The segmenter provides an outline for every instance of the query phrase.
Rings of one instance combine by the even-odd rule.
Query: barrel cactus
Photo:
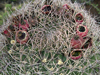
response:
[[[100,44],[99,39],[100,31],[94,17],[91,17],[91,15],[85,9],[82,5],[77,3],[77,2],[73,3],[69,0],[52,0],[48,1],[44,0],[35,0],[33,1],[24,3],[22,7],[11,14],[4,22],[0,30],[0,38],[1,36],[0,43],[0,48],[1,46],[0,53],[0,74],[3,75],[99,75],[100,71]]]

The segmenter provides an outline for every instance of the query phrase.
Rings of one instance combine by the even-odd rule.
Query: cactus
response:
[[[99,34],[100,31],[97,24],[96,23],[95,18],[92,18],[90,14],[86,11],[85,11],[84,7],[77,3],[78,2],[73,3],[72,4],[70,0],[52,0],[48,1],[42,0],[33,0],[35,1],[28,2],[23,4],[22,8],[17,10],[10,15],[10,13],[8,17],[3,24],[0,30],[0,37],[2,37],[0,40],[0,48],[1,46],[0,55],[0,74],[3,75],[54,75],[99,75],[100,71],[100,42],[98,42]],[[78,40],[80,46],[76,48],[72,47],[71,43],[76,41]],[[76,16],[79,12],[80,13],[82,17],[76,21]],[[81,25],[80,32],[77,30],[79,25]],[[10,27],[8,26],[13,26],[13,31],[9,29]],[[85,28],[89,30],[85,33],[84,34]],[[78,22],[81,18],[82,18],[82,22]],[[75,35],[79,35],[76,37],[72,40]],[[48,6],[45,10],[44,6]],[[47,11],[48,13],[43,12],[43,11]],[[7,32],[5,34],[4,30],[5,31]],[[79,36],[80,37],[82,38],[80,40]],[[79,34],[77,33],[81,33],[81,35]],[[6,34],[10,33],[9,34],[9,35]],[[82,34],[83,32],[84,36]]]

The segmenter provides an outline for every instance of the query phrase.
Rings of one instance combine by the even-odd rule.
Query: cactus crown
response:
[[[22,8],[17,10],[6,20],[2,26],[2,32],[4,32],[4,34],[0,36],[0,48],[1,46],[0,55],[1,61],[0,65],[2,65],[0,68],[0,73],[5,75],[9,75],[13,74],[18,75],[66,75],[95,75],[100,74],[98,70],[100,66],[99,61],[100,61],[99,54],[100,53],[99,42],[97,41],[99,32],[96,22],[87,11],[85,11],[83,7],[79,4],[75,2],[76,3],[73,3],[69,0],[50,0],[48,3],[48,0],[34,0],[34,2],[28,2],[23,4]],[[76,29],[79,24],[84,24],[88,29],[88,33],[84,34],[85,30],[85,26],[80,26],[79,29],[80,32],[77,32]],[[76,18],[77,13],[81,13],[83,20],[79,22]],[[14,32],[10,31],[9,33],[8,27],[9,25],[13,25],[15,31]],[[46,4],[48,6],[44,8],[44,10],[42,11],[42,9]],[[65,8],[63,7],[64,5],[69,7]],[[81,17],[79,16],[78,20],[81,20]],[[16,37],[17,32],[19,32],[17,37]],[[46,13],[42,12],[47,11]],[[90,38],[91,36],[91,39],[87,39]],[[49,10],[53,9],[52,10],[52,11]],[[22,30],[19,29],[22,28]],[[5,32],[6,29],[6,34]],[[72,57],[71,55],[72,52]]]

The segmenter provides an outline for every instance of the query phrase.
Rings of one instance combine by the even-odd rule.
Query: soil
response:
[[[99,15],[100,16],[100,14],[98,14],[98,12],[93,6],[89,5],[85,4],[87,5],[85,5],[87,10],[91,10],[90,11],[93,16],[95,15]],[[96,4],[98,4],[98,8],[100,9],[100,1],[98,0],[96,0],[91,3]]]

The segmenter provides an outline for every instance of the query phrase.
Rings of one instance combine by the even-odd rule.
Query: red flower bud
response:
[[[63,8],[67,9],[71,8],[66,4],[65,5],[64,3]]]
[[[83,15],[81,13],[77,13],[79,14],[76,14],[75,19],[75,21],[79,23],[80,25],[83,21]]]
[[[16,38],[17,42],[22,43],[20,44],[24,44],[28,41],[29,35],[25,30],[20,30],[16,32]]]
[[[87,26],[81,24],[77,26],[77,28],[76,33],[81,36],[83,37],[87,35],[88,34],[88,30]]]
[[[49,14],[49,13],[51,10],[51,6],[49,5],[44,5],[41,10],[43,14]]]
[[[82,50],[73,50],[72,52],[71,50],[70,57],[71,59],[76,60],[80,59],[82,56]]]
[[[11,35],[10,33],[7,29],[3,31],[3,34],[8,37],[12,36]]]
[[[83,38],[84,42],[82,48],[82,49],[86,49],[92,47],[92,38],[90,37],[85,37]]]
[[[28,20],[22,20],[21,18],[21,23],[19,23],[19,29],[26,30],[27,31],[29,27],[29,25],[27,21]]]
[[[71,40],[71,47],[75,49],[77,49],[81,48],[83,42],[83,38],[82,37],[78,35],[74,35],[74,36]]]

